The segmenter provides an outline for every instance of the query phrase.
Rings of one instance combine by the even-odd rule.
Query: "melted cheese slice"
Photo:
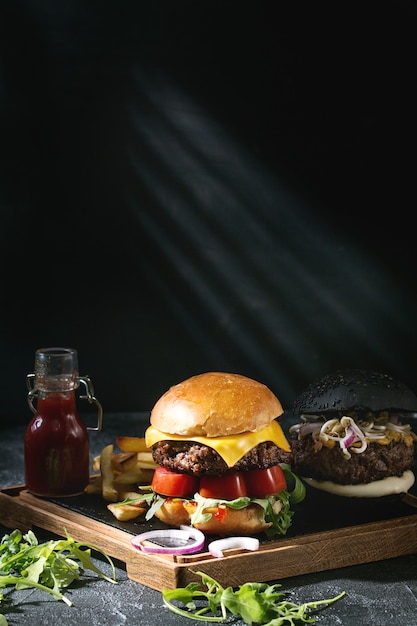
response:
[[[160,441],[168,440],[177,441],[193,441],[212,448],[221,456],[229,467],[233,467],[239,459],[243,457],[246,453],[254,447],[266,441],[271,441],[284,451],[290,452],[290,447],[280,424],[274,419],[270,425],[256,432],[250,432],[237,435],[232,435],[220,437],[209,437],[199,436],[191,437],[162,432],[152,426],[148,427],[145,433],[145,441],[147,448]]]

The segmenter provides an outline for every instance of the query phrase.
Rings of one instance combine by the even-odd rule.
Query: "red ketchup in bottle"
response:
[[[85,397],[99,406],[99,427],[94,429],[87,428],[78,414],[75,391],[81,380],[88,388],[90,380],[78,376],[78,358],[75,350],[63,348],[49,348],[36,351],[35,375],[28,375],[28,382],[33,381],[33,386],[28,395],[29,404],[34,414],[26,430],[24,442],[25,468],[25,480],[27,489],[33,494],[46,497],[55,497],[76,495],[82,493],[89,480],[90,463],[88,430],[100,430],[102,413],[100,405],[91,393]],[[33,405],[33,397],[37,397],[37,407]]]

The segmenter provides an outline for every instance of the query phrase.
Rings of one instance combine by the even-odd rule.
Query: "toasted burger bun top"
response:
[[[187,379],[173,386],[161,396],[151,411],[150,422],[155,428],[166,433],[194,437],[198,436],[219,437],[257,431],[267,426],[284,412],[282,406],[278,399],[267,386],[243,375],[220,372],[207,372]]]
[[[406,385],[387,374],[361,369],[343,369],[327,375],[318,381],[309,385],[294,402],[294,413],[296,414],[351,410],[369,410],[374,411],[387,410],[417,412],[417,396]]]

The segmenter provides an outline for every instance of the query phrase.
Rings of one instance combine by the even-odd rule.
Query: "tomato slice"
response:
[[[194,495],[198,491],[199,483],[199,479],[192,475],[174,472],[162,466],[159,466],[155,469],[151,486],[154,491],[159,494],[174,497],[189,497]]]
[[[204,476],[200,478],[187,474],[174,472],[160,465],[155,469],[151,486],[155,492],[165,496],[190,498],[198,491],[203,497],[230,500],[246,496],[260,498],[277,493],[287,488],[285,476],[280,464],[269,468],[244,471],[231,471],[219,476]]]
[[[204,476],[200,478],[200,483],[199,492],[201,496],[208,498],[216,498],[226,500],[233,500],[247,495],[247,491],[245,481],[243,476],[244,472],[236,471],[231,471],[219,476]]]
[[[260,469],[245,471],[244,473],[248,496],[257,498],[261,498],[267,495],[275,494],[286,489],[287,487],[285,476],[283,471],[279,464],[266,469]]]

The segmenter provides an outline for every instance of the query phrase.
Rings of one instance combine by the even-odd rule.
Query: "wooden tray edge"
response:
[[[394,519],[375,522],[292,538],[284,538],[261,546],[259,551],[251,552],[226,551],[223,558],[212,557],[208,552],[185,556],[160,555],[148,555],[138,551],[130,544],[131,534],[29,494],[22,485],[0,489],[0,522],[7,527],[27,530],[35,526],[63,537],[66,531],[78,541],[95,544],[113,558],[123,562],[130,579],[157,590],[177,587],[201,580],[194,572],[202,571],[216,579],[220,584],[236,586],[248,581],[248,571],[253,581],[264,582],[407,555],[417,552],[417,513]],[[411,506],[417,507],[417,498],[411,495]]]

